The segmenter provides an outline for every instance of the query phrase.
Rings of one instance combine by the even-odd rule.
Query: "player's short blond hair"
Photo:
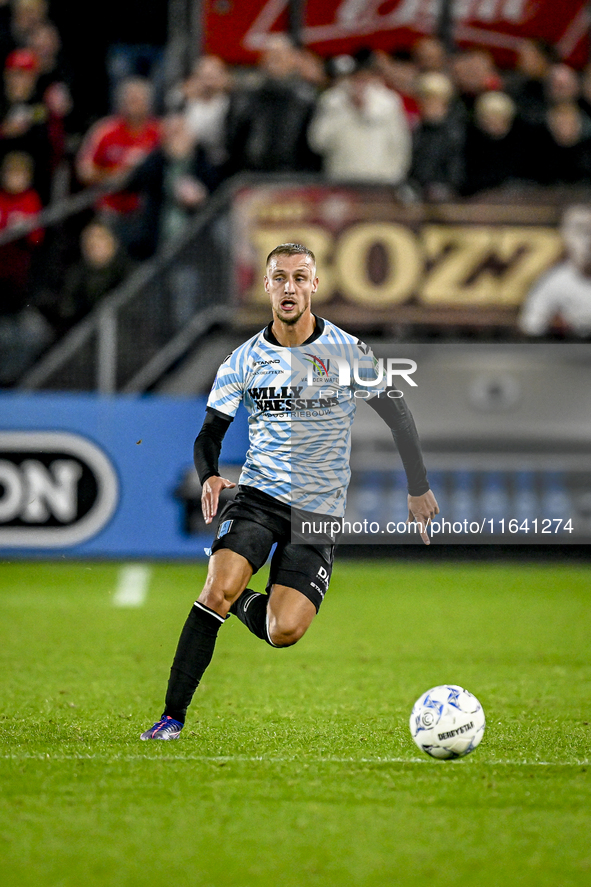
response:
[[[273,258],[282,255],[305,255],[310,258],[315,268],[316,268],[316,259],[314,253],[308,248],[302,244],[289,242],[281,244],[274,248],[267,257],[265,267],[268,268],[269,264]]]

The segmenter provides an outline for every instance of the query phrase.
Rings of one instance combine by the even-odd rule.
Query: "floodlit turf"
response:
[[[222,628],[214,661],[202,684],[179,742],[142,744],[137,737],[160,713],[169,666],[179,630],[205,575],[202,566],[154,566],[145,605],[132,609],[113,606],[119,565],[5,565],[0,568],[0,675],[3,705],[0,727],[0,853],[3,887],[79,887],[175,884],[203,887],[402,887],[477,884],[482,887],[591,885],[591,667],[589,662],[591,571],[589,567],[426,563],[421,564],[339,562],[321,615],[300,644],[290,650],[273,650],[253,637],[234,617]],[[408,716],[417,696],[433,684],[460,683],[480,698],[488,719],[481,746],[467,759],[444,763],[420,756],[408,732]]]

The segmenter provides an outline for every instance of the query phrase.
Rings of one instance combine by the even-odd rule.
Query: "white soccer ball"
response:
[[[442,685],[431,689],[421,695],[413,707],[410,719],[410,729],[412,737],[417,746],[431,756],[440,759],[449,759],[465,756],[471,752],[480,744],[485,728],[485,715],[481,705],[474,695],[457,685]]]

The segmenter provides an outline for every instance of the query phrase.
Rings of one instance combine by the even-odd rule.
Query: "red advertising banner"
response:
[[[541,38],[556,46],[561,56],[576,66],[584,66],[588,57],[588,38],[590,18],[587,0],[455,0],[455,38],[460,45],[476,45],[489,48],[501,63],[508,63],[523,37]],[[302,41],[323,56],[354,52],[362,46],[389,51],[410,47],[418,37],[435,31],[440,0],[307,0]],[[205,51],[219,55],[231,63],[249,63],[254,61],[270,33],[287,31],[289,0],[204,0]]]
[[[357,329],[396,328],[402,324],[512,328],[532,285],[560,259],[564,244],[556,227],[561,209],[557,206],[529,205],[521,201],[514,204],[401,204],[389,189],[320,185],[278,185],[246,186],[236,193],[233,210],[233,237],[239,324],[255,325],[268,319],[268,298],[261,284],[267,254],[281,242],[302,242],[316,253],[321,284],[314,300],[323,315],[338,324]]]

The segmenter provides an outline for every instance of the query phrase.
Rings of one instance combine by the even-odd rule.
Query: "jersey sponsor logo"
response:
[[[17,432],[0,432],[0,546],[26,548],[62,548],[81,543],[96,535],[110,521],[118,502],[118,480],[111,462],[102,450],[82,436],[64,432],[21,431]]]
[[[300,396],[304,386],[292,386],[276,389],[270,385],[263,387],[252,387],[246,390],[256,405],[257,410],[266,413],[293,413],[297,411],[308,411],[329,410],[339,404],[338,397],[334,396],[309,399]]]

